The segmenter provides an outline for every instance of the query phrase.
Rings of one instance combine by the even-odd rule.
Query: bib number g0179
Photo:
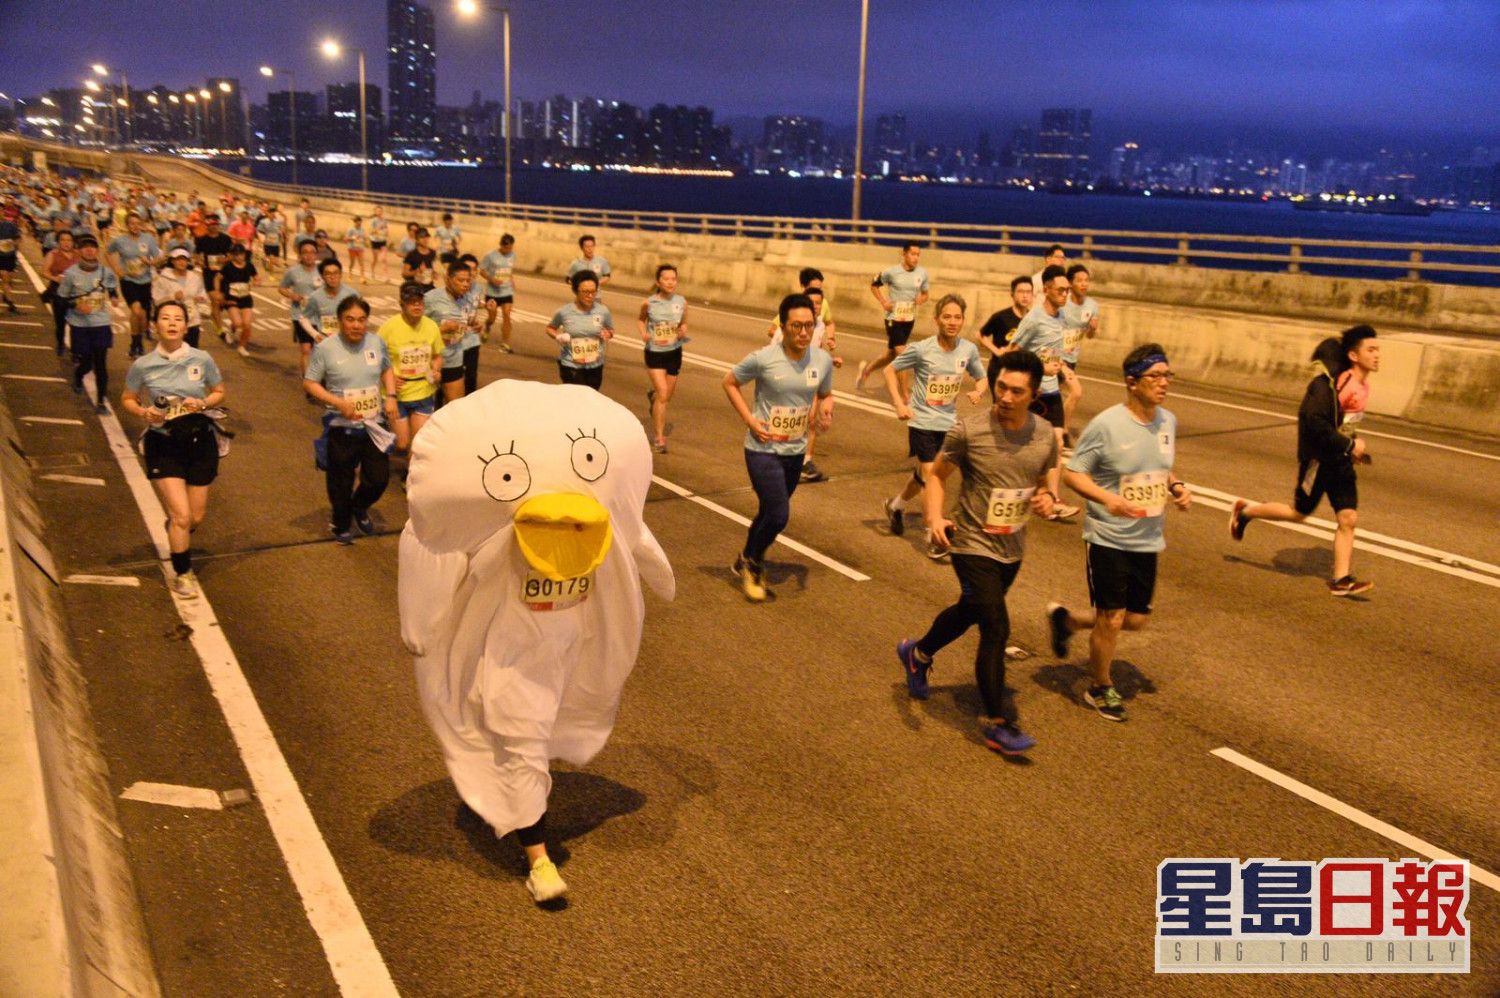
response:
[[[571,608],[586,600],[594,585],[594,572],[578,578],[556,581],[529,569],[523,582],[521,593],[523,603],[532,611],[553,611]]]

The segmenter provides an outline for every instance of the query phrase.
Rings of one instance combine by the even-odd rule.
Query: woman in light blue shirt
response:
[[[120,401],[122,410],[144,421],[147,427],[141,445],[149,478],[168,514],[168,537],[174,576],[171,585],[174,594],[184,599],[198,596],[198,586],[192,568],[190,549],[191,534],[205,519],[210,486],[217,474],[219,461],[218,436],[213,420],[204,411],[220,406],[226,396],[222,376],[211,354],[185,344],[189,316],[185,304],[166,300],[155,306],[152,322],[158,345],[131,365]]]
[[[686,301],[676,290],[678,279],[676,268],[670,264],[662,264],[656,269],[655,290],[642,304],[638,317],[638,327],[644,343],[644,359],[652,385],[647,394],[651,408],[654,431],[653,447],[659,453],[666,453],[665,429],[667,405],[673,396],[682,365],[683,345],[687,340]]]
[[[570,281],[575,295],[574,301],[558,309],[544,331],[559,344],[559,373],[562,384],[584,384],[597,390],[601,388],[605,356],[605,342],[614,336],[612,315],[608,307],[597,301],[598,277],[591,271],[584,270],[574,274]]]

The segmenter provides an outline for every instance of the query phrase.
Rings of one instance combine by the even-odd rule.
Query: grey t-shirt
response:
[[[1031,513],[1029,502],[1043,473],[1057,461],[1057,441],[1051,425],[1031,413],[1021,431],[1005,431],[990,410],[959,420],[944,438],[943,455],[962,472],[963,480],[954,519],[952,553],[988,557],[1008,564],[1020,561],[1024,553],[1024,530]]]

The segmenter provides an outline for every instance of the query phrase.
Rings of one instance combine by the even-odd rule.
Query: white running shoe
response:
[[[561,877],[555,865],[550,859],[545,857],[534,862],[526,882],[527,889],[536,903],[542,903],[556,899],[567,892],[567,885]]]
[[[236,352],[243,358],[249,358],[250,354],[245,346],[242,345],[238,347]]]
[[[171,590],[175,596],[184,599],[197,598],[200,594],[200,588],[193,572],[189,571],[175,576],[170,585]]]

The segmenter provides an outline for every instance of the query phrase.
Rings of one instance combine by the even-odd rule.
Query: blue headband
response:
[[[1125,366],[1124,372],[1127,377],[1138,378],[1157,363],[1169,364],[1167,357],[1163,354],[1158,353],[1149,355],[1133,364]]]

